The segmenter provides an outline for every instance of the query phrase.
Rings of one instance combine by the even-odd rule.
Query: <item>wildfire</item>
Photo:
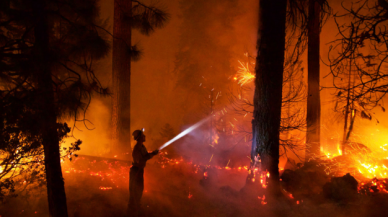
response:
[[[327,173],[332,175],[339,176],[349,172],[353,171],[352,175],[359,181],[359,192],[367,194],[378,192],[384,193],[388,193],[388,186],[386,176],[387,178],[388,168],[386,164],[378,160],[376,153],[367,153],[357,154],[346,151],[346,155],[342,156],[338,155],[338,150],[334,150],[334,154],[322,151],[324,154],[320,164],[326,167]],[[100,179],[101,183],[95,187],[102,191],[113,190],[114,186],[118,189],[126,187],[118,183],[124,183],[128,181],[128,172],[130,167],[128,162],[117,161],[116,158],[112,163],[105,160],[98,161],[94,160],[89,160],[82,157],[78,157],[71,163],[75,166],[75,162],[81,159],[87,160],[85,167],[75,169],[65,164],[63,166],[64,175],[67,176],[76,173],[80,173]],[[235,167],[229,166],[230,159],[225,166],[205,165],[194,164],[186,161],[182,158],[173,159],[167,157],[163,151],[160,153],[158,162],[161,168],[176,167],[184,167],[190,169],[193,174],[201,174],[205,180],[211,174],[207,174],[213,169],[235,172],[248,173],[251,175],[250,182],[260,185],[264,190],[268,185],[268,179],[271,174],[267,171],[260,171],[258,167],[252,168],[248,166],[240,165]],[[101,164],[102,163],[107,165],[106,170],[96,169],[92,169],[93,165]],[[337,160],[345,157],[352,158],[351,164]],[[386,146],[381,146],[381,150],[385,155],[377,155],[380,157],[386,156]],[[372,182],[367,182],[367,178],[371,179],[374,178]],[[193,196],[189,191],[188,197],[189,199]],[[293,198],[293,194],[288,194],[288,197]],[[262,204],[266,204],[266,201],[262,200]],[[113,186],[113,187],[105,187],[106,186]],[[359,177],[365,177],[362,179]],[[85,161],[80,162],[85,163]]]
[[[388,163],[387,156],[388,158],[387,149],[387,144],[382,145],[379,149],[371,151],[365,146],[361,144],[357,143],[349,143],[349,147],[347,147],[345,155],[344,156],[339,145],[337,145],[337,152],[332,153],[322,150],[320,151],[323,153],[322,157],[313,157],[314,160],[318,160],[321,165],[325,167],[325,171],[328,175],[341,176],[347,173],[349,173],[353,176],[360,181],[365,181],[365,179],[381,178],[388,178],[388,167],[386,166]]]

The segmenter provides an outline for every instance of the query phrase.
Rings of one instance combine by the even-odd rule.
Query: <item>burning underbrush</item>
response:
[[[286,164],[286,168],[281,170],[281,183],[283,196],[275,199],[269,196],[266,187],[266,179],[270,174],[265,172],[261,173],[257,168],[251,171],[248,165],[236,165],[212,166],[194,163],[182,157],[173,159],[167,157],[164,152],[148,162],[145,172],[145,188],[142,200],[142,204],[144,216],[295,216],[380,216],[388,211],[388,180],[384,178],[370,178],[365,177],[361,180],[352,174],[328,173],[328,167],[335,171],[339,163],[346,164],[343,155],[297,165]],[[62,164],[65,181],[68,206],[70,216],[124,216],[129,195],[128,191],[130,162],[113,158],[106,158],[86,156],[80,156],[70,161],[66,161]],[[30,188],[26,191],[20,191],[17,197],[8,198],[2,205],[0,211],[0,216],[48,216],[47,211],[46,191],[42,185],[38,188]],[[27,185],[21,182],[20,186]],[[353,171],[360,173],[357,169]]]

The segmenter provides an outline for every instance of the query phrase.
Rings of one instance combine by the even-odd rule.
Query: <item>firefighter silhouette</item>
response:
[[[154,150],[153,152],[149,153],[143,143],[146,141],[146,137],[144,134],[143,130],[135,130],[132,134],[134,138],[137,142],[133,150],[132,155],[133,161],[132,166],[130,169],[130,180],[129,189],[130,195],[128,207],[128,214],[131,216],[138,216],[140,209],[140,201],[143,193],[144,187],[144,169],[146,165],[146,161],[150,159],[159,153],[159,150]]]

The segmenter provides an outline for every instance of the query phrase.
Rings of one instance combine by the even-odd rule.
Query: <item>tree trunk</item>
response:
[[[130,0],[114,0],[114,22],[113,33],[114,37],[113,42],[112,80],[113,84],[112,112],[112,151],[115,152],[127,151],[131,148],[130,144],[132,139],[130,129],[130,94],[131,62],[131,55],[130,51],[131,41],[131,24],[128,18],[131,17],[132,1]]]
[[[347,95],[345,111],[344,127],[343,136],[341,147],[342,155],[345,155],[346,153],[346,144],[348,139],[350,135],[350,130],[349,133],[347,133],[348,127],[347,128],[348,123],[348,118],[350,114],[350,102],[351,80],[352,68],[351,61],[351,57],[349,60],[349,69],[348,84]],[[353,106],[353,101],[352,104]]]
[[[68,217],[67,209],[66,197],[60,162],[60,158],[59,141],[57,129],[57,114],[54,97],[54,88],[51,75],[49,45],[49,28],[48,24],[47,13],[45,10],[45,0],[38,0],[33,5],[33,12],[36,19],[36,23],[34,35],[35,36],[34,53],[35,73],[37,84],[38,102],[38,112],[41,123],[42,141],[44,149],[45,165],[49,211],[49,216],[54,217]]]
[[[276,194],[280,193],[278,164],[279,162],[279,132],[281,116],[282,94],[283,73],[284,63],[285,39],[285,32],[286,10],[287,0],[278,0],[276,1],[260,1],[259,6],[259,24],[257,45],[258,51],[255,70],[256,74],[255,84],[253,124],[255,144],[257,148],[256,149],[261,158],[262,166],[262,170],[267,170],[270,174],[268,187],[271,192]]]
[[[308,30],[308,87],[307,110],[307,121],[306,144],[306,160],[310,159],[311,157],[320,155],[320,120],[321,112],[319,83],[320,85],[320,12],[321,8],[317,0],[309,0]]]

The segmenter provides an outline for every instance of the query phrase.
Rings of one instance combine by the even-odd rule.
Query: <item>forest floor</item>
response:
[[[246,179],[248,172],[243,168],[205,168],[191,163],[187,163],[182,160],[160,161],[154,159],[147,163],[145,170],[145,188],[142,200],[142,216],[231,216],[286,216],[297,217],[301,216],[360,217],[386,216],[388,212],[388,194],[382,193],[363,195],[359,194],[354,200],[344,203],[334,202],[326,199],[297,201],[286,196],[280,199],[273,199],[265,197],[266,189],[261,188],[258,182],[246,186]],[[90,158],[81,156],[71,162],[64,162],[63,167],[68,208],[70,217],[94,217],[125,216],[129,195],[128,188],[129,184],[129,162],[99,158]],[[9,198],[0,207],[0,217],[23,216],[48,216],[46,190],[41,187],[37,190],[26,192],[17,197]]]

